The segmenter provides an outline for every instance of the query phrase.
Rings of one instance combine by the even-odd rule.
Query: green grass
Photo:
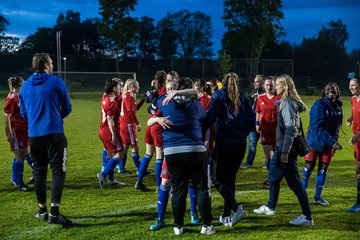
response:
[[[131,159],[127,160],[127,169],[133,173],[124,175],[117,175],[118,179],[127,183],[125,187],[107,187],[103,190],[99,189],[95,175],[100,169],[102,144],[98,137],[98,128],[100,120],[100,94],[73,95],[73,111],[68,119],[66,130],[69,146],[68,169],[62,201],[61,212],[73,220],[77,224],[71,228],[64,228],[37,221],[33,216],[37,208],[35,192],[19,192],[10,184],[12,155],[4,134],[0,140],[1,158],[0,179],[0,239],[175,239],[172,228],[173,217],[171,211],[171,203],[169,203],[165,228],[153,233],[148,229],[156,215],[156,199],[154,175],[145,178],[145,183],[150,190],[146,193],[133,189],[136,179],[134,166]],[[352,131],[344,125],[339,139],[344,149],[336,153],[329,170],[326,184],[322,194],[331,204],[325,207],[311,204],[315,223],[315,227],[293,227],[288,224],[289,220],[301,214],[300,206],[295,196],[283,180],[276,216],[257,216],[251,210],[267,202],[268,190],[263,188],[262,183],[266,177],[266,172],[263,168],[263,153],[260,144],[253,168],[238,171],[236,199],[249,211],[247,217],[232,229],[219,225],[218,217],[222,212],[223,201],[216,189],[212,188],[212,206],[215,225],[218,231],[211,239],[360,239],[360,213],[350,214],[345,210],[355,202],[356,190],[353,157],[353,147],[347,144]],[[190,217],[187,211],[185,218],[185,232],[181,239],[206,238],[199,233],[200,226],[190,226]],[[144,154],[143,136],[147,117],[145,105],[138,114],[143,130],[139,135],[141,144],[139,153]],[[311,202],[314,195],[315,175],[314,173],[309,184],[308,193]],[[345,117],[350,115],[350,98],[343,98]],[[316,97],[304,97],[309,110]],[[306,129],[309,121],[307,112],[301,116]],[[29,167],[25,165],[25,180],[30,177]],[[150,163],[150,171],[154,172],[154,159]],[[302,169],[304,162],[299,158],[299,168]],[[0,122],[0,128],[4,129],[3,122]],[[51,195],[48,190],[48,200]]]

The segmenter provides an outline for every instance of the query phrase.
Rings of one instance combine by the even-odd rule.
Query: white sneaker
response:
[[[270,208],[265,205],[262,205],[262,206],[258,208],[253,210],[254,213],[268,215],[273,215],[277,212],[275,210],[271,210]]]
[[[177,228],[179,227],[175,227],[173,228],[175,235],[182,235],[183,233],[183,227]]]
[[[214,235],[216,232],[216,230],[214,226],[212,225],[210,226],[203,226],[200,233],[202,234],[209,235]]]
[[[224,217],[220,216],[219,218],[219,222],[221,223],[225,226],[230,227],[231,218],[229,217]]]
[[[246,211],[243,209],[241,205],[239,205],[237,210],[233,215],[230,222],[229,226],[231,227],[235,225],[246,215]]]
[[[290,221],[289,223],[293,225],[298,225],[313,226],[314,224],[313,218],[312,220],[307,220],[305,215],[300,215],[300,216]]]

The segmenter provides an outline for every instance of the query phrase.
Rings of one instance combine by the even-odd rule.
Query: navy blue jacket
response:
[[[242,143],[246,142],[246,139],[255,122],[255,117],[250,105],[248,101],[245,97],[243,93],[239,90],[241,105],[237,113],[231,112],[229,102],[228,91],[226,86],[217,91],[211,96],[211,101],[204,124],[204,127],[208,127],[215,122],[215,141],[220,143]]]
[[[322,97],[315,102],[310,111],[310,121],[308,129],[307,134],[306,140],[308,144],[313,150],[317,152],[321,152],[332,148],[334,144],[338,141],[338,137],[339,129],[342,123],[343,116],[342,109],[342,103],[338,101],[339,102],[333,102],[326,97]]]
[[[203,146],[202,135],[202,129],[201,124],[205,117],[206,113],[204,109],[199,102],[199,101],[192,98],[188,98],[176,97],[170,101],[166,106],[162,105],[162,101],[166,96],[162,95],[158,97],[156,106],[161,111],[164,118],[169,116],[169,120],[174,124],[168,129],[164,129],[163,134],[163,138],[164,150],[167,148],[175,147],[196,145]]]

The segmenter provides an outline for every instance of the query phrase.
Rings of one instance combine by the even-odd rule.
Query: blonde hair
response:
[[[227,86],[228,94],[230,102],[230,110],[233,112],[237,111],[241,104],[239,93],[239,78],[236,73],[232,72],[230,72],[224,76],[223,84]]]
[[[127,79],[124,85],[123,90],[123,94],[126,94],[126,92],[131,91],[132,91],[136,83],[137,84],[139,83],[134,79],[129,79],[131,78]]]
[[[295,87],[295,84],[293,80],[289,75],[285,74],[284,74],[277,77],[276,80],[277,81],[284,86],[284,91],[282,95],[281,96],[281,100],[283,100],[288,97],[289,97],[295,100],[300,103],[305,107],[305,111],[307,110],[306,106],[301,99]],[[281,103],[279,108],[281,109],[282,107],[282,103]]]

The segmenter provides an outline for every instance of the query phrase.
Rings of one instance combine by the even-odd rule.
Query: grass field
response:
[[[76,95],[72,96],[73,111],[68,119],[65,131],[69,144],[68,171],[62,201],[61,212],[73,220],[76,226],[70,228],[64,228],[37,221],[33,215],[37,210],[35,192],[19,192],[10,184],[12,155],[3,131],[0,141],[1,157],[0,180],[0,239],[134,239],[175,239],[172,227],[173,218],[171,211],[171,203],[169,203],[165,227],[155,232],[148,231],[156,214],[156,196],[154,184],[154,175],[144,178],[149,191],[143,192],[134,189],[136,174],[132,160],[128,158],[127,167],[131,174],[116,175],[118,179],[127,183],[125,187],[106,187],[102,191],[98,186],[96,174],[100,169],[101,155],[103,147],[98,137],[98,129],[100,118],[100,94]],[[344,125],[340,134],[340,142],[344,149],[336,154],[329,170],[323,195],[331,204],[325,207],[311,204],[315,223],[315,227],[295,227],[288,224],[289,220],[301,214],[300,206],[295,196],[283,180],[276,216],[257,216],[252,210],[267,202],[268,190],[263,187],[262,183],[266,177],[266,172],[263,168],[263,153],[260,144],[259,146],[253,169],[239,170],[236,188],[236,197],[248,212],[248,216],[233,228],[223,227],[217,220],[222,211],[223,201],[216,189],[212,188],[212,206],[215,225],[218,231],[211,239],[360,239],[360,213],[349,214],[346,210],[355,202],[356,190],[352,147],[346,143],[351,136],[351,130]],[[190,217],[187,211],[185,218],[184,235],[176,238],[187,239],[200,239],[207,238],[199,233],[200,226],[190,226]],[[144,130],[139,135],[140,143],[140,154],[144,154],[143,136],[147,117],[145,106],[137,113]],[[315,181],[315,173],[309,183],[308,193],[311,202],[314,195]],[[344,116],[350,116],[350,99],[344,96]],[[309,110],[316,97],[304,97]],[[306,129],[309,121],[307,112],[301,116]],[[25,165],[25,181],[30,177],[30,168]],[[155,162],[153,159],[150,163],[150,169],[153,174]],[[301,171],[305,161],[299,158],[299,168]],[[0,129],[4,129],[4,124],[1,120]]]

